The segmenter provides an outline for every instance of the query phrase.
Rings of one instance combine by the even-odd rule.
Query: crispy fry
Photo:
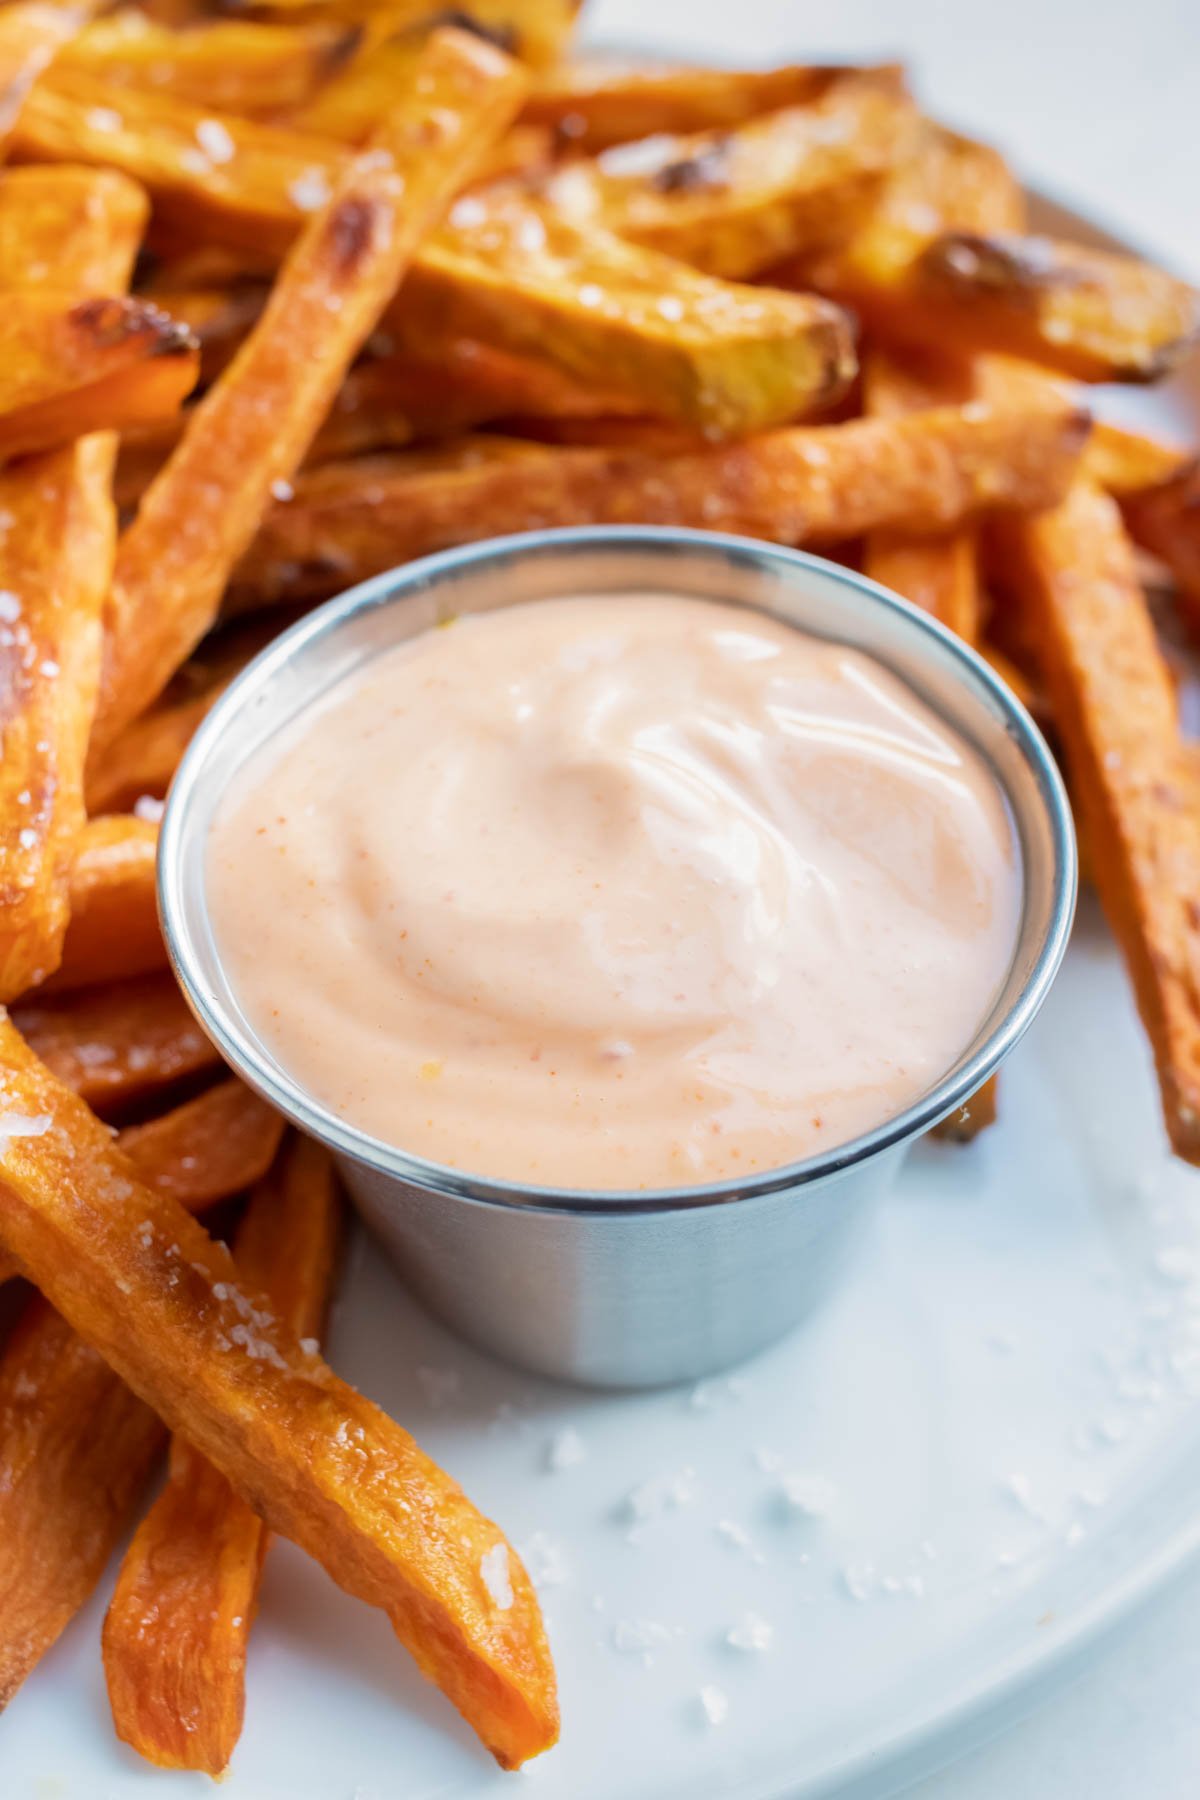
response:
[[[32,1297],[0,1356],[0,1710],[89,1597],[122,1535],[164,1441],[165,1432],[152,1410],[128,1390],[39,1295]]]
[[[234,1076],[156,1119],[119,1132],[118,1145],[141,1179],[158,1192],[172,1197],[193,1212],[247,1189],[266,1174],[280,1145],[283,1129],[282,1117]]]
[[[155,877],[157,826],[133,816],[94,818],[79,831],[69,872],[69,920],[60,965],[39,987],[39,996],[139,975],[165,966],[167,958],[157,919]]]
[[[1006,525],[1000,540],[1010,568],[1027,601],[1045,683],[1091,852],[1093,879],[1132,976],[1141,1016],[1154,1050],[1168,1133],[1177,1155],[1200,1162],[1200,923],[1195,902],[1200,889],[1200,813],[1178,721],[1174,689],[1136,575],[1133,556],[1115,501],[1081,481],[1059,508]]]
[[[563,63],[541,75],[523,111],[525,118],[554,127],[565,140],[586,153],[596,153],[616,144],[662,134],[677,134],[728,129],[777,110],[816,100],[840,77],[860,72],[841,65],[792,65],[767,70],[733,71],[703,67],[629,63],[618,59],[590,56],[584,61]]]
[[[990,233],[1022,231],[1026,205],[1020,187],[1003,158],[992,148],[924,121],[917,154],[899,167],[889,181],[873,216],[842,248],[816,259],[802,259],[793,267],[791,279],[843,296],[871,318],[892,308],[917,258],[940,233],[955,231]]]
[[[57,1078],[97,1109],[124,1104],[218,1065],[218,1053],[194,1019],[173,977],[165,973],[110,984],[42,1002],[40,998],[14,1008],[13,1019],[25,1040]]]
[[[958,1144],[970,1142],[982,1131],[995,1124],[997,1115],[998,1077],[993,1076],[979,1088],[963,1106],[935,1127],[931,1135],[940,1140]]]
[[[1084,472],[1089,479],[1122,501],[1130,500],[1184,477],[1197,466],[1195,452],[1123,428],[1109,421],[1095,419],[1084,461]]]
[[[125,1557],[104,1625],[103,1648],[108,1691],[118,1736],[157,1766],[203,1770],[216,1778],[226,1768],[242,1728],[246,1655],[269,1538],[265,1524],[210,1463],[176,1437],[166,1486],[138,1530]],[[338,1200],[329,1154],[313,1143],[295,1139],[284,1154],[282,1170],[255,1190],[239,1229],[234,1253],[240,1280],[266,1294],[276,1318],[296,1338],[316,1338],[321,1331],[336,1252]]]
[[[899,529],[871,533],[865,544],[863,572],[932,614],[972,645],[978,642],[982,617],[982,599],[974,532],[969,527],[956,532],[930,536]],[[869,417],[894,418],[946,402],[958,383],[959,371],[902,362],[877,349],[864,363],[864,402]]]
[[[13,135],[13,150],[27,162],[87,162],[118,169],[145,185],[174,226],[190,237],[279,259],[308,215],[321,206],[349,158],[341,147],[329,141],[194,105],[161,93],[129,88],[115,90],[96,76],[64,69],[32,92]],[[219,153],[210,156],[201,147],[206,140]]]
[[[419,41],[432,25],[446,22],[448,13],[458,27],[479,35],[500,49],[538,67],[557,58],[573,28],[578,0],[468,0],[466,5],[443,10],[425,0],[253,0],[263,17],[347,20],[362,21],[373,35],[385,37],[409,30]]]
[[[865,77],[837,82],[820,100],[773,113],[738,127],[680,137],[664,137],[565,165],[546,190],[554,206],[581,225],[596,225],[671,255],[709,274],[745,280],[788,257],[844,240],[864,218],[890,169],[915,146],[918,114],[907,96]]]
[[[29,293],[52,290],[82,297],[99,293],[123,283],[125,266],[131,263],[146,223],[148,204],[144,191],[129,178],[112,170],[67,167],[4,169],[0,176],[0,263],[6,288]],[[119,259],[113,246],[122,247]]]
[[[273,1529],[296,1540],[353,1594],[383,1608],[424,1672],[436,1681],[503,1766],[517,1766],[554,1743],[559,1725],[553,1671],[533,1587],[506,1542],[400,1428],[299,1345],[239,1283],[232,1259],[176,1202],[129,1179],[127,1163],[93,1115],[36,1061],[9,1022],[0,1023],[0,1109],[8,1118],[7,1146],[0,1167],[0,1237],[55,1307],[168,1423],[220,1469]],[[487,1578],[497,1564],[508,1581],[500,1605]]]
[[[0,690],[5,698],[0,713],[0,1002],[50,974],[60,959],[67,922],[70,863],[83,815],[82,775],[100,668],[100,609],[112,562],[116,526],[110,490],[115,438],[102,433],[0,471]],[[120,178],[95,177],[87,201],[78,182],[71,182],[57,211],[40,183],[17,180],[11,188],[7,176],[0,180],[0,243],[13,246],[6,278],[17,287],[28,270],[35,288],[45,277],[37,257],[54,243],[54,222],[62,229],[86,212],[77,240],[61,238],[55,259],[56,279],[65,291],[77,291],[99,272],[110,292],[128,281],[145,214],[136,191]],[[18,243],[23,209],[32,229],[27,245]]]
[[[171,30],[129,7],[90,24],[59,56],[57,68],[81,73],[112,88],[137,87],[168,94],[209,107],[255,117],[299,106],[357,47],[361,34],[358,28],[317,25],[290,27],[240,21],[198,22],[185,31]]]
[[[69,306],[51,292],[25,297],[11,296],[0,315],[0,460],[52,449],[92,431],[135,427],[173,416],[195,382],[199,361],[197,347],[186,329],[149,302],[126,297],[92,298]]]
[[[162,297],[163,310],[191,331],[200,346],[200,374],[203,385],[210,385],[224,370],[262,313],[270,290],[265,283],[247,280],[220,286],[172,292]]]
[[[327,466],[299,477],[293,501],[273,509],[236,575],[241,603],[322,595],[403,560],[455,544],[529,528],[634,521],[725,530],[790,544],[845,539],[898,523],[916,532],[943,532],[984,509],[1050,505],[1065,492],[1087,432],[1088,419],[1055,398],[1042,407],[1003,412],[977,403],[903,418],[778,431],[741,444],[659,458],[627,449],[554,449],[491,437],[467,438],[445,448]]]
[[[549,361],[586,386],[615,390],[639,409],[732,434],[787,421],[828,403],[854,373],[848,325],[838,310],[808,295],[772,293],[722,284],[605,233],[581,231],[551,211],[518,196],[468,196],[459,201],[453,218],[420,248],[390,321],[405,343],[429,358],[458,337],[474,338]],[[94,117],[103,95],[79,92],[80,77],[63,75],[59,88],[35,91],[18,133],[23,155],[52,160],[74,157],[115,165],[144,181],[177,225],[228,245],[279,255],[345,167],[346,151],[325,140],[225,117],[234,155],[218,166],[197,155],[195,134],[208,115],[168,98],[123,91],[118,129],[95,130]]]
[[[1126,521],[1136,542],[1166,564],[1175,581],[1181,612],[1194,633],[1200,631],[1200,475],[1194,462],[1169,480],[1144,492],[1128,496],[1125,505]]]
[[[957,232],[944,234],[926,247],[907,274],[904,295],[896,297],[891,325],[900,332],[970,350],[997,350],[1043,363],[1084,380],[1153,381],[1175,366],[1195,341],[1200,327],[1200,296],[1184,283],[1136,259],[1047,239]]]
[[[426,245],[387,320],[404,348],[418,349],[426,359],[455,338],[472,337],[551,362],[580,385],[612,393],[637,410],[729,435],[781,423],[829,402],[854,374],[854,357],[845,316],[817,298],[723,284],[651,251],[596,230],[581,230],[550,208],[514,195],[460,199],[445,226]]]
[[[373,147],[352,163],[328,203],[291,253],[261,320],[221,381],[195,409],[179,447],[149,489],[118,551],[109,610],[102,701],[93,734],[100,749],[150,704],[213,621],[230,568],[251,541],[273,490],[295,473],[348,368],[396,287],[414,248],[485,146],[504,128],[520,101],[525,81],[515,65],[462,33],[440,32],[430,37],[409,102],[388,119]]]
[[[40,0],[18,0],[0,10],[0,144],[8,138],[34,85],[71,39],[83,26],[94,7],[92,0],[79,0],[73,5],[42,4]]]
[[[124,729],[104,751],[88,778],[88,805],[97,812],[118,812],[134,805],[141,796],[162,800],[184,752],[209,710],[228,684],[228,678],[182,701],[158,703]]]

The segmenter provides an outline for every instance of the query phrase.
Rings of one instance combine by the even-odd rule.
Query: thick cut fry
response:
[[[618,59],[588,56],[584,61],[562,63],[540,76],[523,112],[526,119],[554,127],[569,144],[593,154],[613,145],[652,136],[728,129],[777,110],[815,100],[840,78],[861,72],[842,65],[792,65],[767,70],[735,71],[703,67],[629,63]]]
[[[827,404],[854,374],[848,324],[837,310],[810,296],[748,289],[716,282],[657,254],[597,231],[583,232],[549,209],[515,196],[466,196],[456,206],[453,218],[420,248],[391,321],[406,345],[429,357],[457,338],[474,338],[549,361],[587,386],[614,390],[637,409],[732,434],[781,423]],[[213,241],[278,256],[346,167],[346,151],[326,140],[224,117],[234,155],[216,166],[196,151],[195,135],[207,115],[168,98],[124,90],[116,129],[96,131],[93,117],[103,97],[77,92],[80,77],[63,75],[73,90],[35,90],[18,134],[23,155],[45,159],[82,158],[116,166],[145,182],[175,224]]]
[[[111,87],[146,88],[218,109],[252,116],[265,115],[298,106],[353,53],[361,38],[360,29],[323,26],[283,27],[243,21],[200,22],[183,31],[172,30],[127,7],[90,25],[58,56],[57,69],[78,71]]]
[[[155,1413],[118,1380],[98,1353],[86,1345],[40,1296],[31,1299],[0,1356],[0,1710],[90,1596],[128,1522],[166,1435]]]
[[[1200,1163],[1200,811],[1179,727],[1174,689],[1136,576],[1133,554],[1114,500],[1081,482],[1056,510],[1007,524],[1000,541],[1027,605],[1044,678],[1091,853],[1093,879],[1130,971],[1144,1025],[1154,1050],[1168,1134],[1177,1155]]]
[[[979,1088],[961,1108],[934,1128],[932,1135],[941,1140],[954,1143],[967,1143],[996,1122],[998,1077],[993,1076]]]
[[[223,1773],[242,1729],[247,1644],[255,1615],[269,1532],[263,1522],[211,1464],[176,1437],[166,1486],[137,1532],[125,1557],[104,1625],[103,1650],[109,1696],[117,1735],[155,1765]],[[239,1279],[265,1295],[284,1329],[302,1339],[316,1338],[321,1331],[336,1252],[338,1201],[330,1158],[319,1146],[297,1138],[285,1153],[281,1170],[254,1193],[238,1232],[235,1251]]]
[[[1084,462],[1084,472],[1087,478],[1122,501],[1133,499],[1188,475],[1196,466],[1197,459],[1194,451],[1128,430],[1103,419],[1095,419]]]
[[[838,83],[819,101],[783,110],[730,130],[654,140],[611,150],[593,161],[569,162],[549,184],[548,196],[558,209],[582,225],[599,225],[620,236],[662,251],[710,274],[744,280],[789,257],[844,240],[865,216],[889,170],[913,149],[919,125],[915,108],[905,95],[866,77]]]
[[[94,0],[80,0],[74,5],[43,4],[40,0],[18,0],[0,10],[0,144],[8,138],[35,83],[84,24],[94,8]]]
[[[865,542],[863,573],[923,608],[974,646],[978,641],[982,619],[982,599],[974,532],[968,528],[952,533],[927,536],[897,529],[872,533]],[[958,371],[922,367],[914,361],[902,362],[876,349],[864,363],[864,404],[869,417],[894,418],[946,403],[956,384]]]
[[[199,364],[198,349],[188,330],[151,303],[127,297],[91,298],[71,306],[49,292],[27,297],[11,296],[0,314],[0,461],[55,448],[87,433],[107,429],[122,430],[172,417],[195,382]]]
[[[6,1021],[0,1024],[0,1104],[9,1132],[0,1166],[0,1238],[54,1306],[167,1422],[218,1467],[270,1526],[309,1550],[348,1591],[383,1608],[424,1672],[439,1684],[503,1766],[516,1766],[553,1744],[559,1730],[554,1674],[533,1587],[502,1536],[401,1429],[295,1341],[239,1283],[232,1259],[176,1202],[129,1179],[127,1162],[83,1103],[53,1079]]]
[[[0,1710],[88,1597],[125,1530],[167,1432],[153,1411],[131,1393],[102,1358],[86,1346],[41,1298],[34,1299],[0,1358]],[[168,1133],[141,1142],[142,1173],[154,1186],[167,1177],[179,1154],[180,1143]],[[205,1145],[197,1154],[222,1156],[219,1146]],[[115,1165],[128,1175],[130,1166],[110,1150]],[[4,1025],[10,1043],[21,1045],[11,1025]],[[168,1160],[157,1166],[152,1157],[157,1146]],[[0,1250],[6,1272],[13,1273],[12,1261]],[[102,1130],[86,1113],[93,1133]]]
[[[214,619],[229,570],[251,540],[273,492],[296,471],[350,364],[390,298],[415,247],[487,144],[506,127],[526,85],[517,66],[461,32],[439,32],[430,37],[409,102],[389,118],[372,148],[353,161],[333,195],[289,257],[258,325],[221,380],[193,412],[181,444],[148,491],[119,548],[111,595],[102,698],[94,734],[100,749],[153,701]]]
[[[461,29],[473,32],[510,54],[539,67],[555,61],[573,28],[579,0],[468,0],[466,5],[443,10],[425,0],[255,0],[256,8],[266,17],[361,21],[373,35],[386,36],[409,30],[419,39],[434,25],[452,20]]]
[[[51,972],[59,962],[67,923],[71,858],[83,816],[82,776],[100,669],[100,608],[113,561],[115,520],[110,491],[115,439],[102,433],[0,471],[0,1001],[13,997]],[[128,281],[146,211],[135,189],[119,178],[95,176],[87,200],[74,180],[57,210],[40,183],[0,177],[0,244],[12,250],[5,277],[17,287],[27,272],[35,289],[46,278],[41,255],[50,254],[59,286],[74,294],[98,274],[111,292]],[[62,230],[78,225],[78,242],[69,232],[53,252],[55,221]],[[21,246],[20,220],[24,210],[30,221],[30,240]]]
[[[901,418],[779,431],[739,444],[668,458],[622,449],[554,449],[487,437],[466,439],[441,451],[415,452],[320,468],[298,479],[294,500],[273,510],[236,577],[240,603],[319,596],[404,560],[456,544],[538,527],[638,522],[724,530],[788,544],[845,539],[901,522],[918,533],[944,531],[986,509],[1051,505],[1062,496],[1075,468],[1089,421],[1055,398],[1042,407],[1006,412],[975,404]]]
[[[68,895],[70,920],[58,968],[39,988],[39,995],[119,980],[165,967],[167,958],[157,918],[155,879],[157,825],[135,817],[118,816],[93,819],[79,831],[70,868]]]
[[[92,75],[64,70],[34,88],[13,134],[13,149],[23,160],[37,162],[83,162],[116,168],[147,186],[157,207],[186,236],[278,260],[309,215],[323,204],[348,160],[346,150],[330,141],[193,105],[166,94],[131,88],[115,89]]]
[[[925,121],[916,154],[898,168],[887,184],[872,218],[843,247],[817,259],[800,260],[791,276],[802,285],[809,282],[850,299],[857,309],[872,316],[885,312],[897,293],[902,294],[905,282],[918,257],[941,232],[958,231],[986,233],[1020,232],[1025,226],[1025,204],[1022,192],[1005,160],[992,148]]]
[[[460,199],[445,226],[426,245],[387,320],[402,346],[428,358],[455,338],[472,337],[548,361],[585,387],[617,394],[636,411],[679,420],[717,434],[735,434],[782,423],[829,403],[851,380],[855,366],[847,319],[840,311],[815,297],[723,283],[598,229],[581,230],[551,208],[513,195]]]
[[[114,171],[67,166],[52,168],[5,168],[0,174],[0,263],[4,288],[30,293],[51,290],[83,297],[100,293],[122,281],[126,264],[131,265],[148,217],[147,195],[134,181]]]
[[[244,1191],[264,1176],[278,1150],[284,1123],[281,1116],[234,1076],[160,1117],[120,1132],[117,1142],[140,1179],[160,1193],[171,1196],[193,1212]]]
[[[180,759],[203,720],[228,683],[228,678],[184,700],[160,702],[125,728],[105,750],[89,776],[87,790],[89,807],[96,812],[118,812],[135,805],[140,798],[163,799]]]
[[[1200,329],[1200,294],[1164,272],[1131,257],[1085,249],[1066,242],[958,231],[936,238],[915,260],[889,323],[900,332],[911,331],[922,341],[956,345],[967,350],[997,350],[1045,364],[1085,380],[1153,381],[1175,366],[1193,344]]]
[[[207,387],[222,373],[262,313],[269,291],[265,283],[247,280],[214,287],[172,292],[161,297],[161,303],[170,316],[189,329],[200,347],[200,379]]]
[[[37,1000],[14,1009],[13,1019],[25,1040],[53,1074],[96,1109],[121,1105],[218,1065],[217,1051],[196,1022],[172,976],[164,973],[111,984],[46,1001]]]
[[[1200,632],[1200,476],[1194,463],[1169,481],[1128,498],[1125,507],[1126,520],[1136,541],[1167,565],[1176,583],[1181,612],[1194,632]]]

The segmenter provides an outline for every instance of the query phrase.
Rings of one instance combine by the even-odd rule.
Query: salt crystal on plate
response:
[[[586,1458],[586,1451],[582,1437],[576,1430],[568,1427],[555,1434],[547,1446],[545,1460],[547,1469],[554,1472],[562,1472],[583,1462]]]
[[[792,1473],[781,1476],[780,1484],[781,1496],[791,1510],[809,1517],[817,1518],[829,1516],[838,1496],[838,1491],[835,1485],[824,1476]]]
[[[700,1707],[706,1721],[713,1726],[721,1725],[728,1717],[729,1705],[728,1698],[724,1691],[714,1684],[706,1684],[700,1691],[699,1697]]]
[[[726,1642],[733,1648],[749,1652],[764,1652],[772,1646],[774,1632],[771,1623],[750,1610],[726,1633]]]

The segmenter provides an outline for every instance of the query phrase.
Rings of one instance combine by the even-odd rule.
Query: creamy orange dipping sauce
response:
[[[1013,829],[999,787],[978,756],[897,678],[868,657],[731,605],[648,594],[544,600],[466,618],[388,650],[335,688],[259,751],[216,813],[208,854],[208,895],[215,938],[246,1019],[276,1061],[330,1110],[392,1145],[482,1176],[573,1187],[654,1188],[743,1177],[836,1146],[896,1114],[946,1073],[980,1026],[1008,970],[1019,926],[1021,875]]]

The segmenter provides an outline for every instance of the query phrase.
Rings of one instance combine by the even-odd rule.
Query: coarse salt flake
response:
[[[162,800],[149,795],[141,795],[134,803],[133,812],[136,817],[144,821],[154,823],[160,822],[164,814],[165,806]]]
[[[578,1465],[586,1459],[586,1449],[582,1438],[578,1431],[568,1427],[556,1433],[547,1446],[545,1460],[547,1469],[554,1472],[561,1472]]]
[[[213,163],[224,164],[233,160],[236,148],[233,138],[224,124],[215,119],[203,119],[196,125],[195,135],[201,149]]]
[[[120,130],[123,122],[120,114],[110,108],[96,107],[88,110],[85,116],[85,123],[89,129],[100,132],[116,132]]]
[[[748,1652],[764,1652],[770,1649],[774,1635],[774,1629],[771,1623],[753,1611],[749,1611],[726,1634],[726,1642],[733,1648]]]
[[[290,502],[294,497],[295,490],[291,483],[281,478],[277,478],[270,483],[270,493],[275,500],[282,503]]]
[[[838,1491],[835,1485],[824,1476],[789,1473],[780,1478],[780,1493],[787,1506],[792,1510],[806,1516],[816,1518],[828,1516],[837,1500]]]
[[[21,605],[19,597],[10,590],[0,590],[0,620],[9,623],[14,623],[21,616]]]
[[[330,188],[326,172],[317,165],[306,169],[290,183],[287,190],[290,199],[300,211],[316,211],[327,202],[330,196]]]
[[[511,1582],[508,1547],[504,1542],[498,1542],[480,1558],[480,1573],[484,1584],[494,1604],[501,1610],[509,1610],[515,1601]]]
[[[714,1684],[707,1684],[701,1688],[699,1696],[700,1707],[704,1717],[709,1725],[718,1726],[727,1719],[729,1708],[729,1700],[724,1690]]]

